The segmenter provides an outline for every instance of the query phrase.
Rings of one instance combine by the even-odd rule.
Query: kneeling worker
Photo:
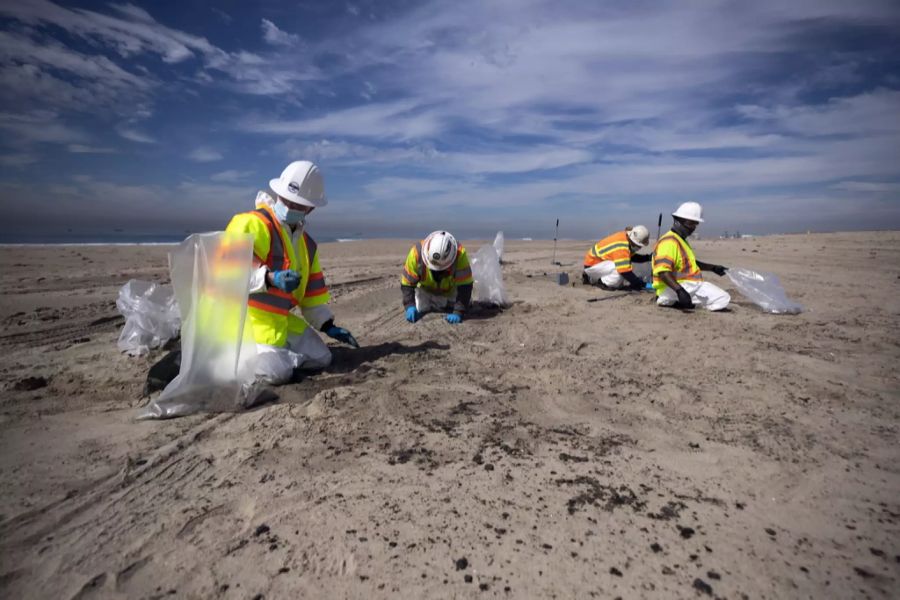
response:
[[[703,221],[701,205],[695,202],[687,202],[680,205],[672,215],[675,220],[671,230],[660,237],[654,249],[652,266],[653,284],[657,294],[657,304],[661,306],[673,306],[677,308],[690,309],[697,305],[701,306],[711,311],[717,311],[726,308],[730,301],[730,294],[711,283],[703,281],[701,271],[711,271],[722,277],[728,269],[724,266],[698,261],[687,239]]]
[[[446,317],[447,323],[459,324],[470,304],[473,288],[472,271],[466,251],[451,234],[445,231],[434,231],[410,249],[401,276],[401,290],[406,319],[411,323],[417,321],[423,313],[433,310],[451,312]]]
[[[331,363],[331,351],[312,328],[318,329],[336,340],[358,347],[356,340],[346,329],[335,326],[333,314],[326,305],[330,297],[320,265],[316,243],[304,230],[305,219],[314,208],[326,205],[323,179],[317,167],[309,161],[295,161],[287,166],[280,177],[269,182],[275,198],[263,191],[258,192],[255,210],[235,215],[227,226],[227,232],[252,234],[254,242],[254,253],[248,301],[248,315],[258,350],[257,378],[271,384],[282,384],[289,381],[295,368],[326,368]],[[300,307],[301,317],[292,310]]]
[[[584,269],[582,279],[584,283],[593,285],[599,282],[602,287],[617,289],[628,287],[632,289],[643,289],[647,286],[633,271],[632,263],[650,262],[652,256],[636,252],[649,244],[649,231],[642,225],[637,225],[613,234],[599,241],[589,249],[584,258]]]

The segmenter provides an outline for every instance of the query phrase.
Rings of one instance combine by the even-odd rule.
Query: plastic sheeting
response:
[[[247,318],[247,303],[253,244],[251,235],[220,232],[191,235],[169,255],[171,279],[183,325],[181,335],[181,363],[178,376],[139,414],[137,418],[170,418],[202,411],[210,412],[236,410],[251,404],[258,392],[253,384],[256,359],[256,347]]]
[[[496,235],[493,243],[493,247],[497,253],[498,259],[502,261],[502,258],[504,250],[504,236],[503,231],[498,231]]]
[[[729,268],[726,273],[731,282],[735,285],[742,295],[759,306],[766,312],[776,314],[798,314],[804,310],[802,306],[788,298],[777,276],[771,273],[759,273],[745,268]]]
[[[506,306],[508,302],[503,282],[499,255],[493,245],[483,245],[470,259],[474,282],[474,295],[476,301],[501,306]]]
[[[151,282],[133,279],[120,288],[116,303],[117,307],[126,320],[117,343],[119,350],[134,356],[146,355],[151,348],[159,348],[171,339],[178,336],[181,322],[172,287]]]

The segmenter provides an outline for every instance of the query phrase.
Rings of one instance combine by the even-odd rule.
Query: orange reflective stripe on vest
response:
[[[269,232],[270,240],[269,251],[265,262],[268,268],[273,271],[290,269],[290,262],[284,244],[279,225],[272,214],[267,209],[261,208],[251,212],[265,223]],[[292,294],[276,288],[271,288],[264,291],[249,294],[248,302],[249,306],[272,313],[283,315],[287,315],[292,307],[297,303]]]

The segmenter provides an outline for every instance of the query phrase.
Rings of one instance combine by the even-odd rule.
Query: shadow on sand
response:
[[[395,355],[415,354],[431,350],[449,350],[449,345],[431,341],[427,341],[414,346],[408,346],[398,342],[387,342],[376,345],[361,347],[357,349],[344,346],[331,346],[332,356],[332,364],[321,372],[330,373],[346,373],[354,371],[364,364],[376,361],[386,356]],[[306,372],[312,374],[315,372]]]

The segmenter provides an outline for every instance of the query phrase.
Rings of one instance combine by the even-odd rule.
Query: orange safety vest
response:
[[[632,254],[626,231],[623,230],[615,233],[599,241],[589,249],[584,258],[584,263],[585,269],[604,261],[613,261],[615,265],[617,272],[622,273],[633,271],[631,258]]]

